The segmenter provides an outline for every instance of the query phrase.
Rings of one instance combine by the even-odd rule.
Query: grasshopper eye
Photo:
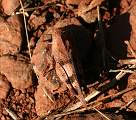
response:
[[[55,93],[54,92],[53,97],[55,100],[59,99],[59,95],[60,97],[59,93]]]
[[[47,41],[48,43],[52,43],[52,39],[48,39]]]

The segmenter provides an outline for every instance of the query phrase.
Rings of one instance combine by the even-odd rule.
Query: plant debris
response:
[[[96,120],[100,119],[103,120],[126,120],[135,119],[136,107],[136,30],[136,14],[136,0],[122,0],[118,1],[106,0],[30,0],[1,0],[0,3],[0,116],[1,120],[47,120],[67,120],[80,119],[89,120],[87,119]]]

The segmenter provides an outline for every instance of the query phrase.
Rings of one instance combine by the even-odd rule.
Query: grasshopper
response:
[[[66,41],[63,41],[62,36],[61,38],[61,33],[62,31],[60,29],[56,28],[54,28],[52,35],[52,57],[54,58],[55,62],[55,67],[56,73],[57,75],[60,79],[67,87],[70,91],[70,93],[78,98],[84,106],[86,106],[86,102],[83,95],[79,84],[78,81],[77,77],[73,63],[72,57],[71,56],[68,51],[68,49],[70,49],[69,45],[65,45],[64,42],[66,43]],[[69,44],[68,42],[67,40],[67,44]]]

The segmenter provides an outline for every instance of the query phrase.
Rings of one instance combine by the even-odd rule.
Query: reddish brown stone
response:
[[[0,98],[1,98],[5,99],[9,91],[10,87],[10,85],[8,81],[4,75],[0,74]]]
[[[30,87],[32,84],[32,68],[30,64],[26,62],[24,58],[21,58],[21,56],[16,57],[14,56],[4,56],[0,57],[0,72],[6,76],[8,80],[9,81],[10,81],[12,86],[17,89],[24,89]]]

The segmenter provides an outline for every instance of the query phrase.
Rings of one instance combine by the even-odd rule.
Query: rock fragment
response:
[[[18,16],[15,16],[11,17],[7,20],[3,19],[5,18],[0,17],[0,56],[4,55],[5,54],[15,54],[19,52],[21,47],[22,39],[22,24],[21,24]]]
[[[13,88],[20,89],[24,89],[30,87],[32,84],[32,75],[33,73],[31,64],[28,63],[28,61],[27,63],[25,59],[20,56],[12,56],[6,55],[8,56],[4,56],[0,57],[0,72],[6,76],[9,82],[11,82],[11,86],[12,84]]]
[[[16,8],[20,5],[19,0],[2,0],[1,3],[1,7],[2,7],[5,14],[10,15],[14,12]]]
[[[0,73],[0,97],[1,99],[5,99],[9,91],[10,87],[10,85],[6,77]]]
[[[133,5],[133,7],[130,12],[130,24],[132,28],[130,40],[130,43],[134,51],[136,51],[136,14],[135,16],[136,10],[136,2],[134,3],[135,5]]]

